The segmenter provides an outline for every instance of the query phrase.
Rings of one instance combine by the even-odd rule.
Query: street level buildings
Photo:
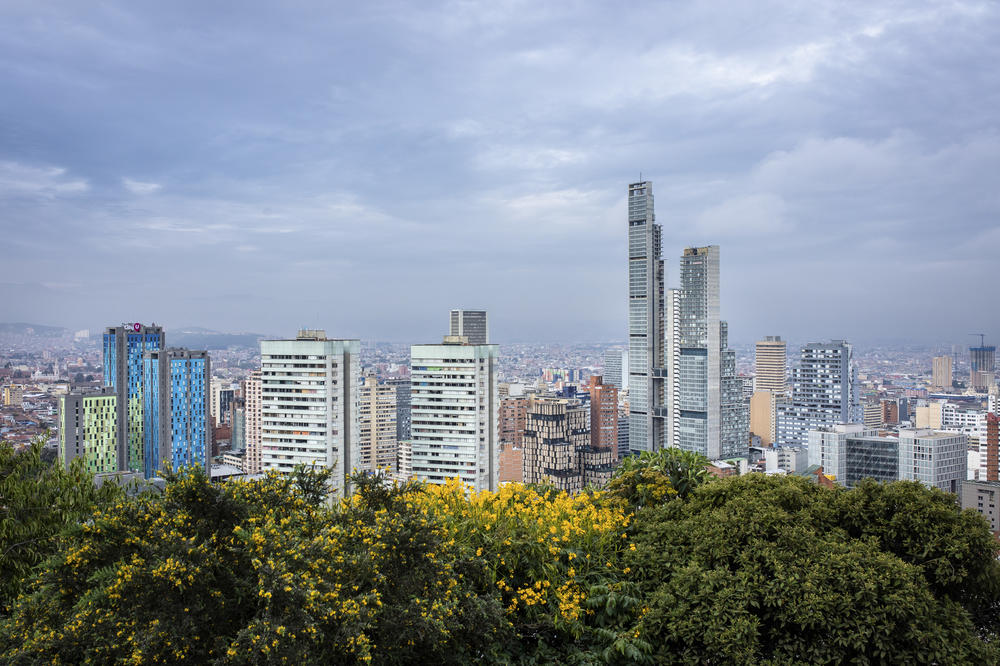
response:
[[[628,361],[629,407],[629,449],[634,452],[658,450],[666,444],[667,412],[665,397],[666,359],[664,333],[664,263],[662,259],[662,229],[655,223],[653,189],[650,180],[628,185],[628,304],[629,338]]]
[[[332,470],[332,490],[341,493],[349,491],[349,476],[359,463],[359,441],[358,389],[360,340],[328,339],[324,330],[301,330],[294,340],[261,340],[261,467],[264,472],[273,470],[287,475],[299,465],[327,467]]]
[[[409,447],[413,479],[442,485],[455,476],[473,490],[497,490],[499,483],[499,410],[497,366],[498,346],[488,344],[472,344],[463,336],[446,336],[441,344],[411,346],[411,435]]]

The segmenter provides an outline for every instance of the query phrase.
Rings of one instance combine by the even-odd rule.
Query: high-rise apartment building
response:
[[[995,367],[996,347],[991,345],[983,345],[976,347],[970,347],[970,387],[976,390],[987,390],[994,381],[995,377]]]
[[[248,474],[259,474],[261,470],[261,411],[262,397],[261,370],[255,370],[242,382],[242,391],[245,403],[245,447],[243,463],[243,471]]]
[[[619,390],[628,389],[628,351],[619,349],[610,349],[605,351],[604,356],[604,362],[603,379],[605,384],[610,384],[616,386]]]
[[[210,399],[210,415],[215,426],[226,424],[231,424],[231,416],[230,411],[232,403],[235,397],[235,392],[228,381],[218,378],[212,378],[210,384],[211,388]]]
[[[587,389],[589,394],[590,412],[590,419],[591,447],[596,450],[607,450],[612,452],[612,460],[618,460],[618,400],[617,387],[613,384],[604,384],[601,376],[590,376]]]
[[[467,338],[470,345],[482,345],[489,344],[488,321],[487,311],[481,310],[452,309],[450,313],[450,336],[463,336]]]
[[[630,412],[629,417],[629,449],[635,452],[658,450],[664,446],[667,427],[667,409],[665,399],[665,379],[667,372],[665,365],[664,314],[664,263],[662,259],[662,229],[655,221],[652,184],[649,180],[628,185],[628,308],[629,326],[628,375]]]
[[[610,478],[613,467],[613,449],[593,447],[588,423],[590,410],[577,399],[553,398],[540,398],[533,401],[528,410],[524,440],[523,473],[525,483],[546,483],[566,492],[575,493],[590,485],[602,487]]]
[[[672,412],[676,414],[673,446],[703,454],[711,459],[745,456],[748,450],[749,438],[749,405],[743,395],[743,382],[736,372],[735,351],[728,349],[728,328],[726,322],[720,321],[719,246],[686,248],[680,262],[680,287],[670,300],[676,299],[676,318],[670,332],[674,338],[670,351],[677,357],[677,375],[671,383]]]
[[[932,383],[933,387],[941,389],[951,389],[953,380],[953,365],[951,356],[940,356],[933,358],[932,367]]]
[[[803,446],[807,444],[809,431],[844,423],[861,423],[863,416],[858,395],[857,369],[853,361],[853,346],[841,339],[826,343],[810,343],[802,347],[799,365],[792,370],[791,393],[789,400],[777,406],[777,444],[783,446]]]
[[[520,396],[512,397],[508,396],[500,399],[499,435],[500,443],[504,447],[522,448],[523,441],[528,403],[527,398]]]
[[[754,391],[772,391],[780,394],[786,391],[786,342],[781,340],[780,336],[766,336],[764,340],[757,341],[755,351],[755,374]]]
[[[474,490],[497,490],[499,482],[499,406],[497,382],[498,345],[467,343],[467,336],[447,336],[441,345],[412,345],[411,350],[411,433],[409,449],[413,479],[442,485],[455,476]]]
[[[209,415],[210,359],[207,352],[172,348],[146,351],[143,357],[144,390],[143,405],[144,476],[150,479],[169,464],[174,470],[197,465],[208,474],[211,460],[211,431]]]
[[[349,477],[359,464],[359,445],[358,389],[360,340],[328,339],[323,330],[301,330],[294,340],[261,340],[261,471],[291,472],[299,464],[327,467],[332,470],[332,490],[343,494],[349,487]]]
[[[762,446],[768,447],[774,444],[776,436],[775,430],[778,396],[776,392],[768,390],[754,391],[750,401],[750,432],[760,438]]]
[[[107,387],[94,391],[75,391],[59,397],[59,461],[67,470],[73,459],[82,458],[85,470],[94,474],[118,471],[118,450],[119,446],[117,394],[113,388]]]
[[[832,475],[837,483],[851,488],[866,477],[877,481],[916,480],[929,487],[934,487],[957,494],[966,475],[966,440],[965,435],[924,430],[901,429],[897,436],[879,436],[876,430],[866,428],[859,424],[840,424],[808,432],[809,465],[822,465],[825,474]]]
[[[396,437],[398,443],[410,439],[411,415],[411,381],[409,377],[393,377],[383,380],[385,384],[394,386],[396,394]]]
[[[112,387],[118,395],[117,405],[118,413],[118,471],[144,472],[143,405],[144,384],[143,357],[145,352],[161,349],[165,346],[163,328],[154,325],[146,326],[139,323],[133,323],[107,328],[103,336],[103,385]]]
[[[372,472],[377,469],[386,470],[393,474],[397,471],[396,386],[379,382],[373,372],[364,377],[359,393],[359,422],[360,430],[359,443],[360,469]]]

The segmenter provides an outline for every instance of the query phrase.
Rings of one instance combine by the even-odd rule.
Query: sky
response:
[[[0,7],[0,242],[0,320],[93,328],[133,321],[183,327],[288,335],[302,327],[322,327],[333,337],[433,343],[446,331],[450,307],[487,308],[494,342],[626,340],[626,190],[641,177],[652,182],[670,286],[677,286],[677,260],[686,246],[720,245],[722,313],[735,343],[764,337],[968,343],[973,332],[1000,342],[1000,2],[536,2],[201,2],[6,0]]]

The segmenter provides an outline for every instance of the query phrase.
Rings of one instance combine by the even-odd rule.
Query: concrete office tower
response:
[[[953,380],[953,369],[952,358],[948,356],[933,357],[932,368],[932,386],[936,388],[945,389],[951,389]]]
[[[144,472],[145,467],[143,459],[144,444],[143,437],[143,353],[165,347],[163,328],[154,325],[148,326],[136,323],[106,328],[103,337],[103,385],[112,387],[118,395],[118,471]]]
[[[776,437],[775,426],[776,426],[777,394],[773,391],[767,390],[755,391],[750,400],[750,429],[751,433],[760,437],[762,446],[769,447],[773,445]]]
[[[605,384],[616,386],[620,390],[628,389],[628,351],[617,349],[610,349],[605,351],[604,356],[604,362],[603,379]]]
[[[883,425],[881,404],[869,401],[862,404],[862,411],[863,415],[862,420],[863,425],[867,428],[878,428]]]
[[[970,347],[970,387],[976,390],[985,391],[994,382],[996,346],[988,346]]]
[[[629,349],[628,376],[630,413],[629,418],[629,449],[635,452],[658,450],[666,444],[667,420],[665,392],[664,287],[664,263],[662,259],[661,226],[655,223],[652,182],[644,181],[628,185],[628,285]]]
[[[802,347],[799,365],[792,370],[791,393],[790,400],[777,406],[777,444],[783,446],[803,446],[807,444],[809,431],[844,423],[861,423],[863,416],[858,396],[857,369],[853,361],[853,347],[844,340],[835,340],[828,343],[810,343]]]
[[[780,336],[766,336],[765,339],[756,343],[755,358],[755,376],[754,391],[772,391],[780,394],[786,392],[786,342],[781,340]]]
[[[261,472],[261,401],[262,397],[261,378],[261,370],[256,370],[251,372],[248,378],[243,381],[242,390],[245,403],[245,450],[243,464],[243,471],[248,474],[257,474]]]
[[[473,490],[497,490],[499,482],[499,405],[497,383],[498,345],[477,345],[468,343],[464,337],[447,335],[441,345],[412,345],[411,350],[411,437],[412,479],[442,485],[455,476]]]
[[[677,356],[678,369],[672,385],[674,402],[672,411],[677,414],[673,444],[683,449],[698,452],[712,460],[747,455],[749,441],[749,406],[743,397],[743,382],[736,372],[734,351],[728,349],[728,326],[720,320],[720,300],[719,277],[720,256],[718,246],[685,249],[680,265],[680,289],[670,298],[677,300],[675,321],[671,328],[675,338],[671,352]]]
[[[349,491],[349,477],[359,465],[359,445],[358,388],[360,340],[328,339],[324,330],[301,330],[294,340],[261,340],[261,467],[264,472],[273,470],[285,474],[290,473],[298,464],[323,466],[332,470],[332,489],[339,495]]]
[[[384,380],[385,384],[393,386],[396,392],[396,437],[398,443],[409,439],[411,430],[411,381],[409,377],[395,377]]]
[[[92,473],[108,473],[118,471],[118,399],[114,388],[107,387],[97,390],[72,392],[59,397],[59,463],[68,469],[73,459],[82,458],[85,470]]]
[[[613,384],[604,384],[601,376],[590,376],[588,388],[590,407],[590,425],[591,439],[590,443],[592,448],[611,451],[613,460],[618,460],[618,396],[617,387]]]
[[[144,391],[143,417],[144,463],[143,473],[146,479],[155,476],[169,464],[175,470],[191,466],[201,467],[207,474],[210,468],[212,445],[209,415],[210,359],[207,352],[182,349],[150,350],[143,355]]]
[[[809,431],[807,439],[810,465],[822,465],[825,474],[833,475],[837,483],[851,488],[866,477],[877,481],[916,480],[929,487],[934,487],[956,494],[966,476],[966,435],[925,430],[900,429],[898,436],[879,436],[876,430],[866,428],[859,424],[840,424]]]
[[[601,487],[609,481],[613,467],[613,454],[610,448],[596,448],[591,445],[591,435],[588,427],[589,407],[574,399],[541,398],[533,401],[528,410],[524,441],[523,474],[525,483],[545,483],[570,493],[575,493],[590,485]]]
[[[384,383],[379,383],[374,373],[368,373],[359,389],[359,422],[360,430],[359,443],[360,469],[365,471],[388,470],[391,474],[397,471],[396,386]]]
[[[473,310],[453,309],[450,313],[450,336],[463,336],[467,338],[470,345],[482,345],[489,344],[488,323],[487,310]]]

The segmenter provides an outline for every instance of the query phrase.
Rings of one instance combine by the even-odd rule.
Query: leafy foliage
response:
[[[59,548],[59,534],[64,527],[75,523],[87,516],[97,507],[106,504],[120,493],[111,483],[95,490],[91,477],[80,464],[73,464],[68,471],[51,461],[42,460],[43,443],[40,439],[19,453],[9,443],[0,443],[0,615],[5,614],[33,568]]]
[[[711,478],[707,470],[710,461],[704,456],[698,453],[671,447],[652,452],[645,451],[636,456],[629,456],[622,460],[609,486],[609,490],[618,491],[634,505],[657,504],[674,494],[684,498]]]

